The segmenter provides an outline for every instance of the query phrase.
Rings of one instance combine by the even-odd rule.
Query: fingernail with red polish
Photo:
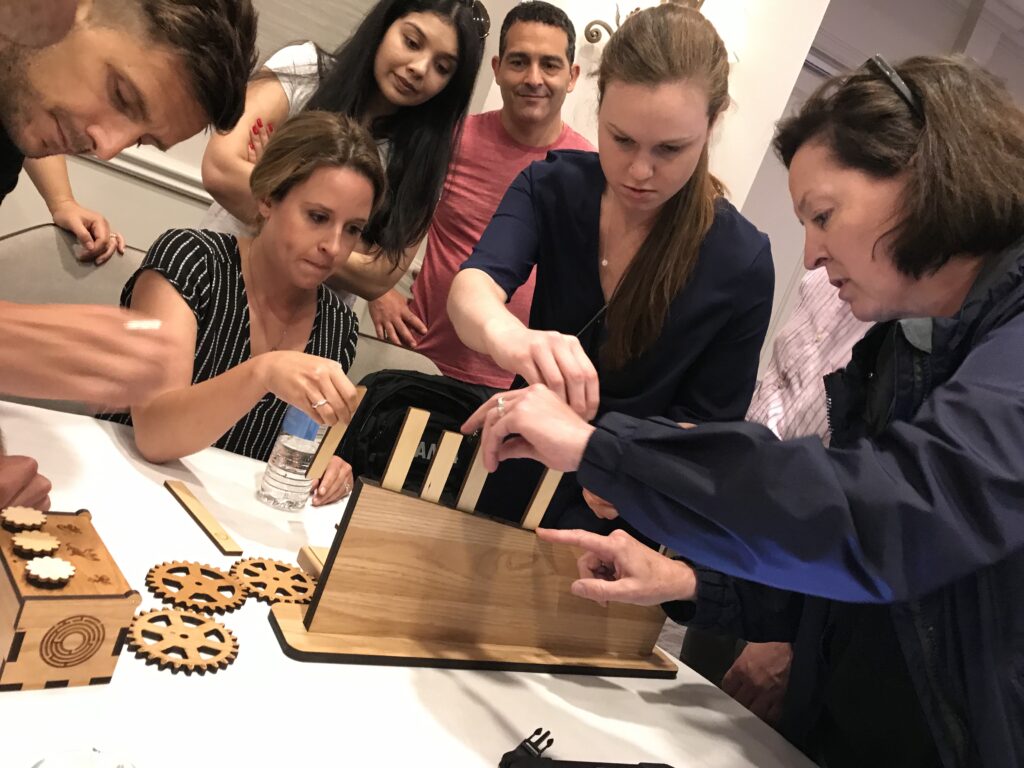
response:
[[[254,125],[252,128],[252,131],[254,135],[258,135],[259,131],[259,130],[258,126]]]
[[[261,128],[263,127],[263,124],[261,119],[259,117],[256,122],[257,126]]]

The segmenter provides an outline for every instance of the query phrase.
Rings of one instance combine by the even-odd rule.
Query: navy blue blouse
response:
[[[717,202],[715,220],[705,238],[692,275],[671,304],[660,336],[646,352],[619,370],[602,370],[598,353],[607,333],[601,317],[592,322],[605,304],[599,276],[599,225],[601,198],[606,184],[597,153],[567,150],[551,152],[545,160],[533,163],[514,180],[473,253],[461,268],[484,270],[510,297],[536,266],[537,276],[529,327],[577,335],[599,373],[601,394],[600,413],[618,412],[641,418],[663,416],[679,422],[732,421],[744,419],[755,386],[760,350],[769,325],[774,287],[774,268],[768,239],[723,198]],[[583,504],[574,475],[565,479],[544,523],[555,526],[567,507]],[[596,519],[587,512],[583,518],[561,521],[572,526]]]

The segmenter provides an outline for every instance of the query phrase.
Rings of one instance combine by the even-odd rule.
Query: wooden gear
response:
[[[519,526],[472,513],[486,476],[478,450],[458,496],[457,510],[434,504],[436,489],[444,486],[456,454],[450,447],[436,453],[420,498],[401,490],[406,477],[385,472],[390,489],[360,478],[329,552],[305,547],[299,561],[320,576],[310,605],[273,605],[270,620],[286,654],[297,660],[595,674],[608,676],[675,677],[677,664],[654,645],[665,619],[660,608],[613,604],[606,607],[571,595],[568,587],[578,575],[575,551],[539,540],[526,526],[535,527],[542,517],[560,476],[546,471]],[[425,418],[422,411],[405,418],[411,432],[400,435],[388,466],[407,466],[408,453],[415,450]]]
[[[156,597],[173,606],[204,613],[217,614],[234,611],[244,603],[247,597],[246,588],[230,574],[214,567],[193,562],[172,562],[152,567],[146,577],[146,585]]]
[[[223,625],[209,617],[172,608],[144,612],[135,617],[128,632],[129,648],[134,651],[137,658],[144,659],[147,664],[156,664],[160,670],[171,669],[173,673],[183,672],[187,675],[213,673],[225,668],[237,658],[238,643],[233,633]]]
[[[76,513],[49,513],[46,517],[43,532],[61,540],[57,555],[74,569],[75,577],[63,586],[34,584],[30,579],[31,571],[38,571],[51,581],[57,574],[46,570],[46,558],[25,559],[15,553],[13,539],[18,535],[0,528],[0,691],[108,683],[111,678],[133,615],[141,600],[140,595],[131,589],[93,527],[90,514],[83,510]]]
[[[305,604],[311,600],[315,587],[315,580],[301,569],[295,566],[275,560],[262,558],[249,558],[235,563],[231,569],[232,576],[243,585],[246,590],[260,601],[274,604],[278,603]]]

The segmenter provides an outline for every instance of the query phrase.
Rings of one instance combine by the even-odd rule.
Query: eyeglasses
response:
[[[481,0],[458,0],[459,4],[470,9],[473,16],[473,20],[479,30],[480,40],[484,39],[488,37],[490,30],[490,18],[487,10]]]
[[[889,65],[881,55],[876,54],[865,62],[864,66],[878,71],[886,81],[908,106],[913,114],[920,120],[924,120],[923,110],[907,84],[891,65]]]

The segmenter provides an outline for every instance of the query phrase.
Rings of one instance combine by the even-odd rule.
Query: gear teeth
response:
[[[264,558],[246,558],[233,563],[230,574],[245,587],[248,592],[262,602],[273,604],[279,603],[306,604],[310,602],[315,590],[316,580],[299,567],[276,560]]]
[[[208,614],[222,614],[233,611],[243,605],[247,598],[247,588],[228,572],[206,564],[184,561],[171,561],[152,567],[146,577],[147,588],[162,601],[173,606]],[[181,588],[176,591],[169,588],[168,582],[181,583]]]
[[[169,669],[174,673],[183,672],[187,675],[214,673],[229,666],[237,657],[239,645],[236,637],[226,626],[208,617],[172,608],[150,610],[137,614],[129,628],[127,645],[137,658],[144,660],[147,665],[156,665],[161,670]],[[179,644],[160,649],[153,646],[169,645],[173,640]],[[221,638],[211,637],[211,633],[216,633]],[[147,640],[154,640],[152,646]]]

